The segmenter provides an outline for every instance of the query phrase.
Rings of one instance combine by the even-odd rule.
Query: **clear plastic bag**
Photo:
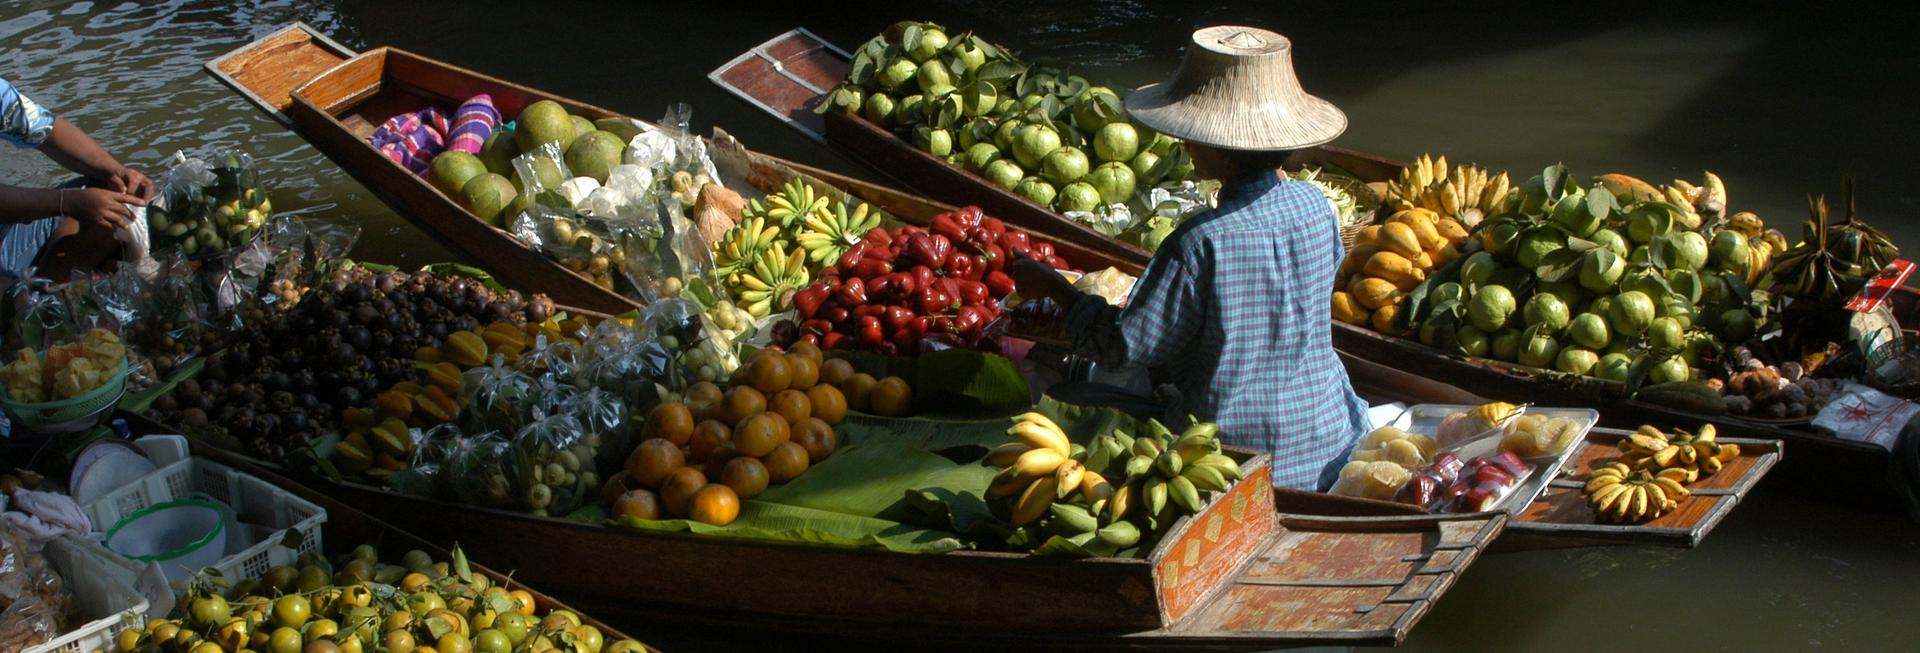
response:
[[[664,383],[674,375],[672,354],[656,339],[644,337],[639,331],[616,320],[605,320],[598,325],[583,344],[582,351],[584,361],[576,367],[576,385],[605,390],[630,401],[632,410],[649,409],[658,401],[655,383]]]
[[[156,198],[149,204],[147,217],[150,247],[156,252],[176,247],[187,256],[201,258],[221,255],[249,242],[262,232],[272,214],[272,205],[252,158],[244,153],[232,151],[216,155],[210,160],[175,153],[172,164],[156,183]]]
[[[508,473],[510,443],[496,432],[488,431],[460,438],[451,443],[442,461],[437,486],[443,497],[471,505],[506,509],[514,504]]]
[[[386,481],[387,486],[399,492],[416,496],[433,496],[437,494],[442,470],[448,456],[462,438],[462,433],[455,424],[440,424],[425,430],[410,429],[410,436],[414,441],[413,453],[406,469],[388,477]]]
[[[584,428],[587,437],[575,449],[582,459],[593,463],[591,467],[584,467],[595,476],[587,487],[597,487],[600,473],[621,468],[631,447],[634,427],[640,423],[640,417],[629,413],[628,404],[612,393],[595,388],[576,392],[569,396],[558,412],[574,417]]]
[[[532,377],[504,364],[503,360],[497,356],[491,364],[467,370],[464,374],[459,403],[462,407],[458,422],[462,429],[470,433],[493,431],[510,433],[517,431],[527,419],[527,409],[535,397],[537,383]]]
[[[597,488],[586,484],[592,473],[593,455],[582,447],[588,440],[586,426],[572,414],[548,415],[528,424],[516,432],[511,442],[507,465],[510,488],[519,507],[540,515],[564,515],[579,507]]]
[[[4,522],[0,520],[0,650],[18,651],[46,642],[66,631],[68,612],[72,598],[65,589],[65,584],[46,557],[35,549]]]
[[[518,239],[570,269],[587,277],[603,288],[614,289],[615,267],[624,256],[614,234],[615,227],[606,221],[572,211],[535,204],[511,223],[509,230]]]

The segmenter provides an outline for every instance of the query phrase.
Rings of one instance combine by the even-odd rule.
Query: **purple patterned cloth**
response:
[[[424,176],[428,172],[431,159],[440,152],[446,150],[445,136],[448,126],[447,118],[435,108],[428,108],[418,112],[402,114],[392,117],[369,137],[369,142],[393,160],[416,174]]]
[[[448,132],[447,149],[461,151],[477,155],[485,141],[500,124],[500,116],[488,94],[480,94],[471,98],[461,105],[454,115],[452,129]]]

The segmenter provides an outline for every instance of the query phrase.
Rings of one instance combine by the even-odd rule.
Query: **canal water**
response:
[[[278,209],[362,226],[358,257],[411,266],[448,259],[446,251],[404,222],[320,154],[202,72],[202,62],[291,21],[304,21],[351,47],[396,46],[638,116],[655,116],[670,101],[692,102],[697,129],[720,125],[759,150],[843,171],[867,172],[712,86],[705,74],[765,38],[799,25],[850,48],[897,19],[920,18],[978,32],[1033,59],[1065,63],[1116,87],[1149,83],[1174,68],[1191,26],[1234,21],[1267,26],[1290,35],[1305,86],[1345,109],[1353,126],[1336,144],[1405,159],[1432,150],[1525,177],[1558,160],[1584,176],[1619,170],[1657,182],[1713,169],[1726,179],[1734,209],[1752,210],[1796,237],[1808,193],[1838,194],[1843,174],[1858,174],[1860,213],[1908,248],[1920,247],[1920,191],[1913,183],[1920,48],[1907,32],[1916,18],[1832,7],[1801,13],[1623,4],[1512,3],[1465,9],[1395,3],[1267,2],[1194,3],[1099,0],[1076,2],[795,3],[758,12],[703,3],[395,2],[386,1],[116,2],[13,0],[0,5],[0,75],[85,129],[124,161],[156,174],[170,153],[240,148],[257,158]],[[1697,550],[1629,547],[1502,554],[1481,559],[1416,628],[1403,647],[1410,650],[1611,650],[1657,646],[1664,650],[1911,650],[1920,645],[1920,527],[1890,509],[1805,493],[1805,485],[1763,485]],[[0,156],[0,182],[32,186],[61,176],[39,156],[10,150]],[[711,632],[635,632],[675,650],[706,650]]]

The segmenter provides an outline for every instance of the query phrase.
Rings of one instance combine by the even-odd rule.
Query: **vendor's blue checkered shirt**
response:
[[[1313,491],[1323,469],[1365,432],[1367,405],[1356,395],[1332,345],[1330,295],[1343,250],[1330,205],[1315,185],[1267,176],[1223,189],[1218,209],[1190,219],[1166,239],[1135,286],[1127,307],[1121,310],[1098,301],[1077,301],[1067,317],[1079,353],[1107,366],[1152,368],[1181,391],[1171,415],[1191,414],[1218,423],[1228,444],[1271,452],[1275,485]]]

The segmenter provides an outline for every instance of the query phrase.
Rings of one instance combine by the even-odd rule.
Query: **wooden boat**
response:
[[[300,484],[289,482],[277,473],[254,465],[240,464],[220,450],[195,441],[192,445],[192,454],[212,459],[261,478],[293,493],[325,510],[327,514],[321,533],[328,557],[341,555],[361,544],[371,545],[380,552],[382,560],[398,560],[405,552],[416,549],[426,552],[435,560],[449,560],[451,556],[443,540],[430,541],[393,525],[391,521],[379,519],[350,503]],[[534,597],[538,612],[541,616],[552,610],[570,610],[579,615],[583,623],[594,626],[602,632],[607,643],[630,638],[649,643],[649,651],[657,651],[649,639],[631,636],[597,618],[601,613],[582,610],[559,600],[526,583],[526,579],[513,573],[513,568],[499,566],[493,558],[477,554],[475,549],[462,545],[472,571],[510,589],[526,590]]]
[[[1030,648],[1246,651],[1307,644],[1389,645],[1398,643],[1501,531],[1506,515],[1299,515],[1276,512],[1274,497],[1266,456],[1241,452],[1248,477],[1175,528],[1147,559],[1070,560],[974,550],[928,555],[802,546],[621,529],[595,523],[455,505],[355,483],[336,483],[274,467],[228,452],[207,448],[197,453],[338,505],[351,505],[442,542],[459,542],[471,557],[513,571],[514,578],[546,589],[619,624],[706,624],[736,629],[749,615],[754,628],[863,642],[1002,644]]]
[[[1830,483],[1835,475],[1860,482],[1847,484],[1852,491],[1878,486],[1889,453],[1874,445],[1835,439],[1797,424],[1698,414],[1638,401],[1597,400],[1490,364],[1453,357],[1419,343],[1336,322],[1333,339],[1357,388],[1372,388],[1374,396],[1415,403],[1457,403],[1460,387],[1484,398],[1558,406],[1588,406],[1600,410],[1604,425],[1630,429],[1642,424],[1691,429],[1708,420],[1720,425],[1724,434],[1755,439],[1779,439],[1795,444],[1794,471]],[[829,144],[903,184],[939,198],[979,198],[978,203],[1008,220],[1072,242],[1113,249],[1144,263],[1148,253],[1090,229],[919,150],[892,133],[857,117],[831,112],[820,119],[817,135]],[[778,36],[710,75],[713,80],[801,130],[815,134],[810,111],[820,94],[806,95],[805,89],[838,85],[848,67],[845,53],[798,29]],[[1301,151],[1289,165],[1336,166],[1367,183],[1395,179],[1406,164],[1374,155],[1325,146]],[[1898,297],[1909,305],[1917,295],[1905,289]]]
[[[207,70],[292,128],[409,221],[462,256],[490,270],[507,286],[544,292],[559,303],[613,313],[635,309],[637,302],[600,286],[521,243],[504,230],[486,224],[427,181],[398,166],[367,142],[367,137],[391,116],[432,106],[449,112],[472,95],[488,92],[503,115],[515,115],[527,104],[541,100],[557,100],[571,113],[592,119],[627,117],[610,110],[550,94],[394,48],[378,48],[358,54],[297,23],[207,63]],[[724,137],[709,142],[715,152],[729,152],[728,161],[717,161],[729,183],[742,182],[762,190],[776,189],[793,176],[803,177],[818,188],[849,193],[910,224],[926,225],[933,215],[954,208],[845,176],[751,151]],[[1070,242],[1057,242],[1061,257],[1078,267],[1096,269],[1115,266],[1136,274],[1140,265],[1103,249]]]

